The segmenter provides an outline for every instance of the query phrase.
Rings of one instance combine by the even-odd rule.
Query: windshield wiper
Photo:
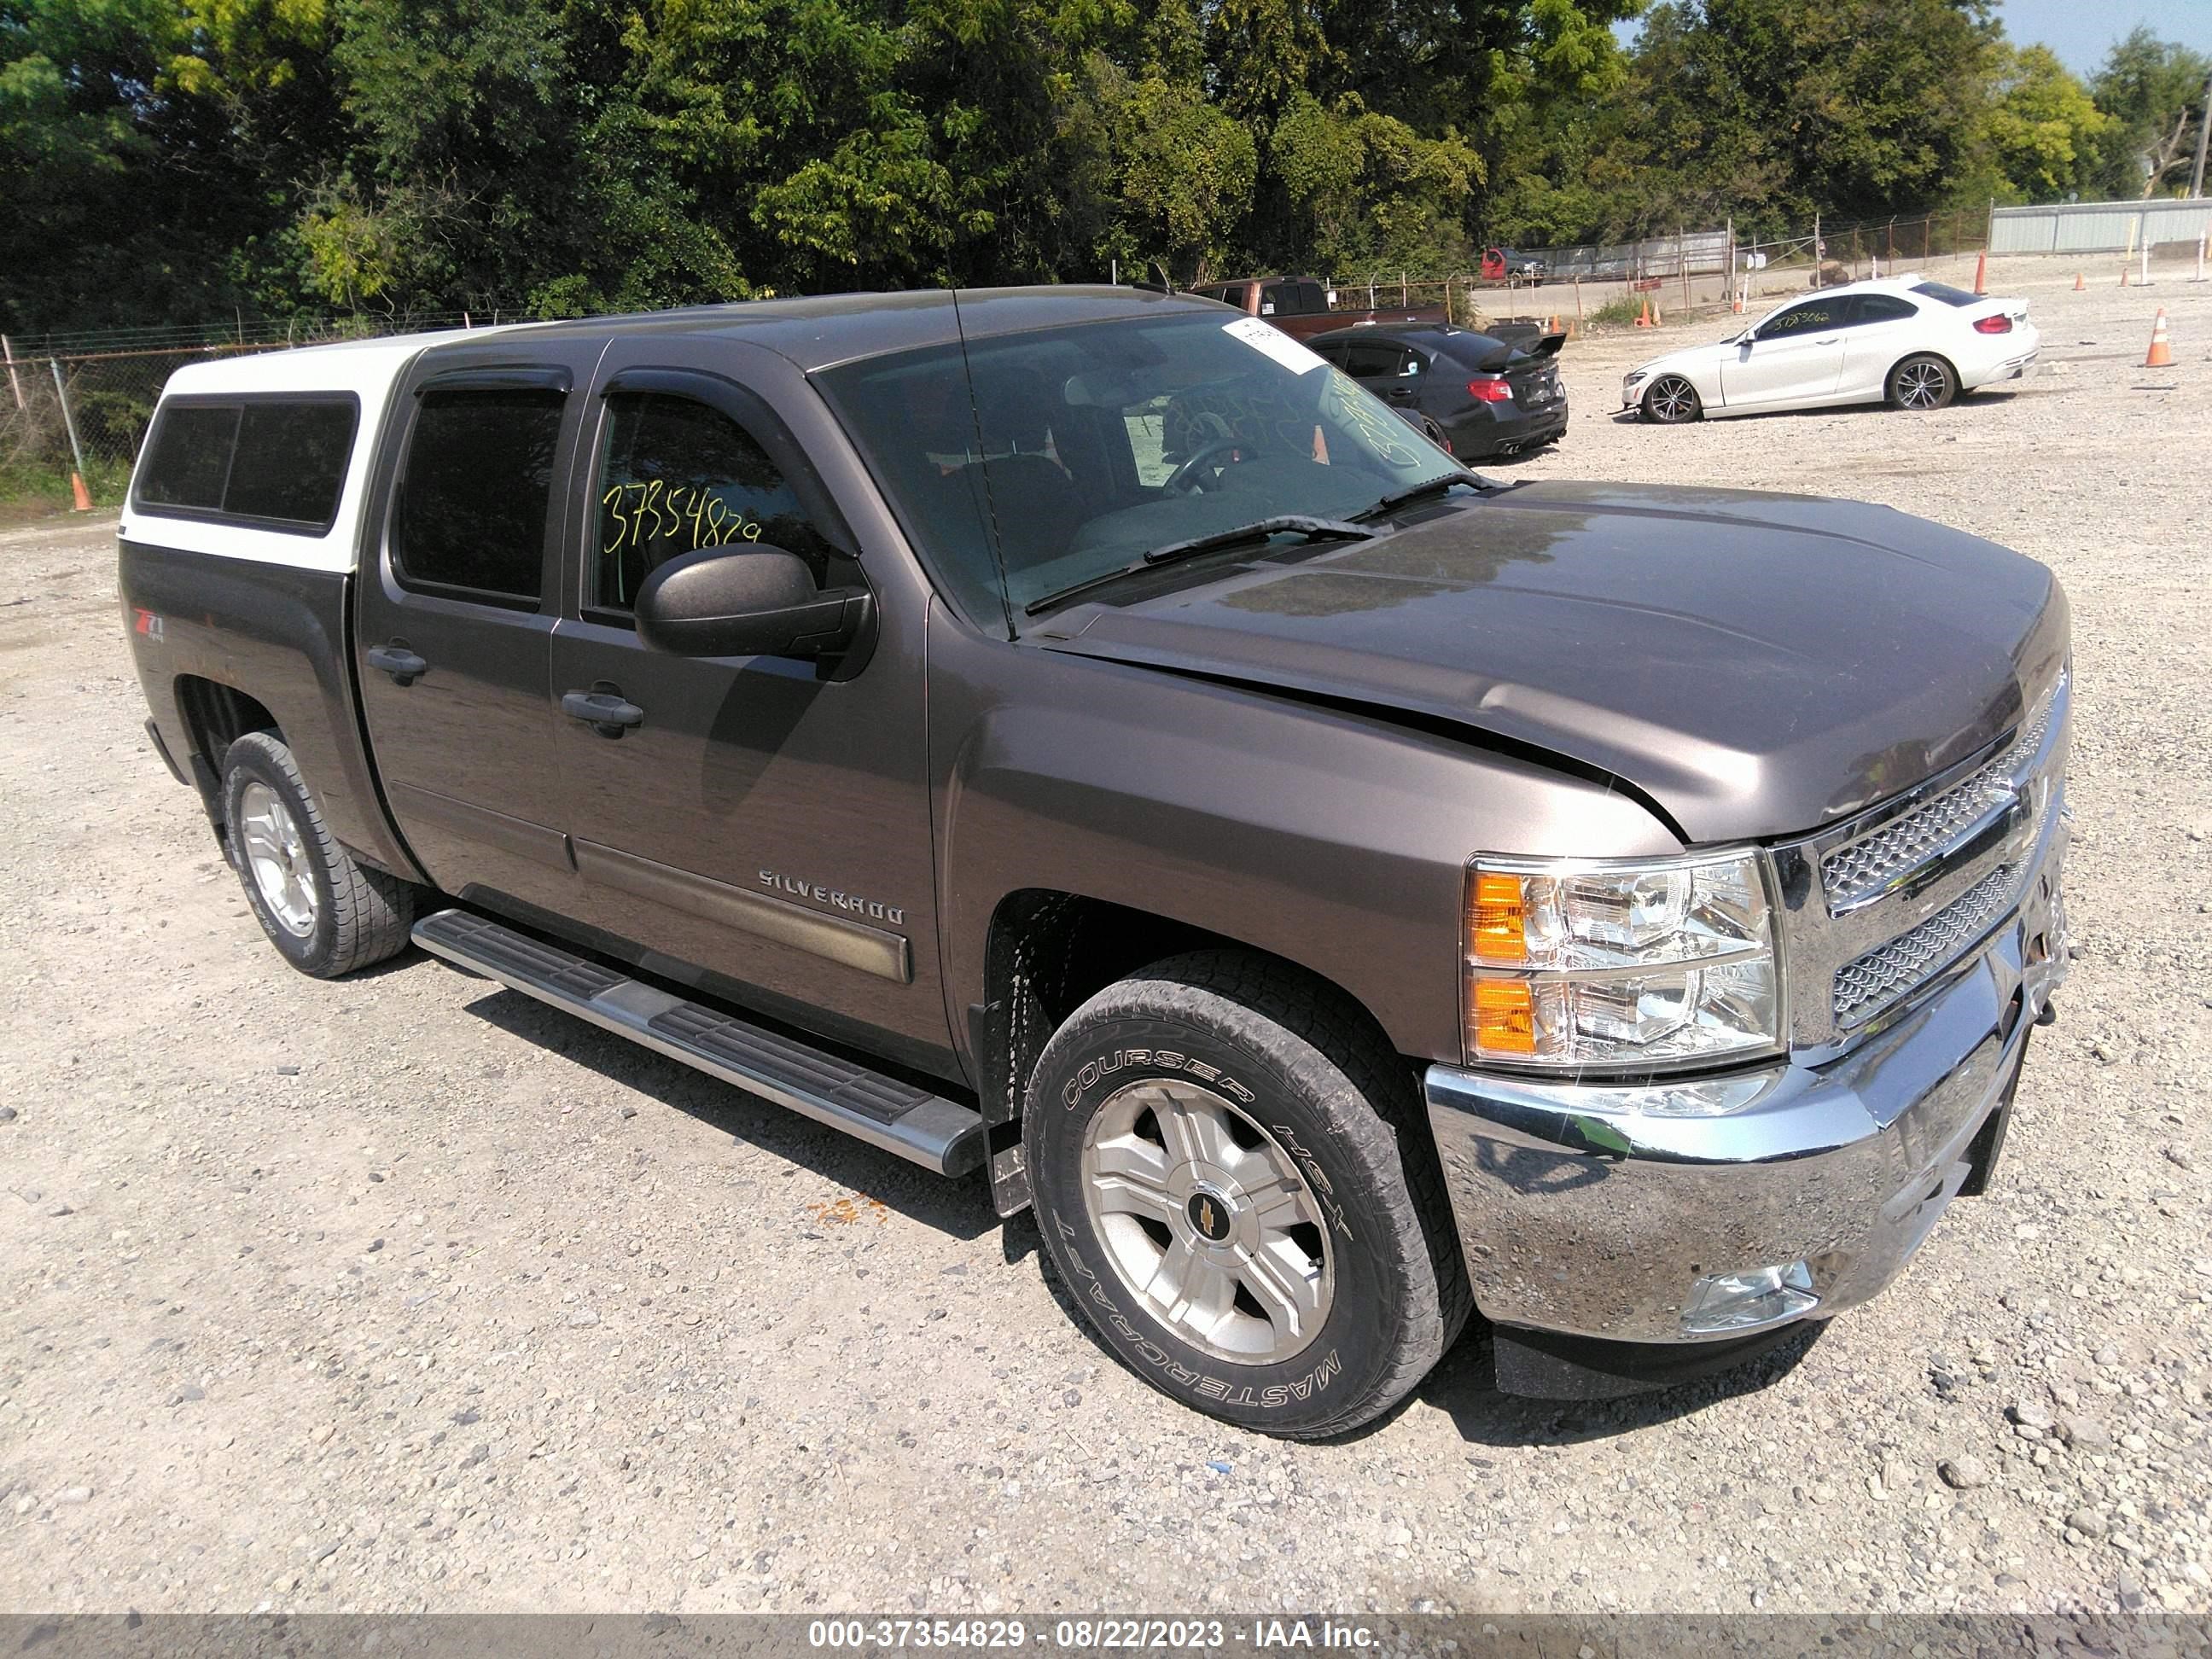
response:
[[[1303,514],[1279,514],[1155,548],[1132,562],[1050,592],[1024,605],[1024,615],[1035,615],[1079,594],[1130,575],[1136,574],[1206,552],[1283,533],[1297,533],[1314,539],[1370,539],[1381,533],[1368,526],[1346,520]]]
[[[1455,474],[1447,474],[1384,496],[1366,509],[1354,515],[1355,521],[1364,521],[1382,516],[1400,507],[1431,495],[1443,494],[1452,487],[1463,484],[1478,489],[1496,489],[1498,483],[1468,470]]]

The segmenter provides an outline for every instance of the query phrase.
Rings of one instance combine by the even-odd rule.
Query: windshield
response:
[[[1034,600],[1132,563],[1150,550],[1275,516],[1346,517],[1408,488],[1465,471],[1342,373],[1259,319],[1205,313],[1110,321],[981,340],[957,344],[865,360],[818,376],[936,578],[976,622],[993,626]]]

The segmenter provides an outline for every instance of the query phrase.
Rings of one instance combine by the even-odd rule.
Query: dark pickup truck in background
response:
[[[1493,1326],[1499,1383],[1523,1393],[1619,1391],[1723,1366],[1877,1293],[1956,1196],[1990,1180],[2029,1036],[2061,978],[2069,629],[2066,600],[2045,568],[1972,536],[1869,505],[1705,489],[1494,482],[1454,464],[1343,374],[1262,320],[1190,295],[1074,287],[790,300],[351,344],[193,365],[163,395],[120,526],[120,593],[157,750],[192,785],[270,941],[299,970],[329,977],[419,946],[933,1172],[988,1179],[1001,1214],[1032,1208],[1049,1260],[1099,1342],[1164,1393],[1238,1425],[1304,1438],[1348,1431],[1402,1400],[1474,1316]]]
[[[1474,328],[1510,346],[1533,352],[1556,351],[1565,337],[1563,331],[1549,329],[1544,320],[1532,318],[1492,318],[1486,314],[1450,317],[1442,307],[1340,307],[1336,301],[1346,294],[1365,297],[1364,290],[1333,291],[1320,279],[1306,276],[1234,279],[1202,285],[1190,291],[1266,320],[1291,337],[1305,340],[1334,330],[1370,325],[1398,326],[1453,323]]]

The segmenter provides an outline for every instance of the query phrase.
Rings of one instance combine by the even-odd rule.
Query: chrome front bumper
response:
[[[1644,1087],[1543,1082],[1437,1065],[1425,1073],[1426,1104],[1478,1305],[1497,1324],[1642,1344],[1733,1339],[1798,1319],[1826,1317],[1870,1299],[1899,1273],[1971,1175],[1978,1136],[2008,1097],[2031,1028],[2063,979],[2067,962],[2058,880],[2067,832],[2054,811],[2015,908],[1878,1033],[1818,1066],[1792,1060],[1716,1079]],[[1700,1279],[1803,1261],[1818,1304],[1757,1326],[1702,1332],[1686,1329],[1686,1314]]]

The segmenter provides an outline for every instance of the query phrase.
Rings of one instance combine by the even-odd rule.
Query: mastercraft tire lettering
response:
[[[1031,1080],[1024,1130],[1042,1232],[1051,1258],[1097,1334],[1123,1364],[1167,1394],[1232,1423],[1290,1437],[1322,1437],[1351,1430],[1393,1407],[1435,1364],[1466,1320],[1469,1297],[1435,1175],[1433,1151],[1413,1118],[1410,1073],[1327,988],[1257,958],[1212,951],[1165,961],[1103,990],[1073,1013],[1048,1043]]]

